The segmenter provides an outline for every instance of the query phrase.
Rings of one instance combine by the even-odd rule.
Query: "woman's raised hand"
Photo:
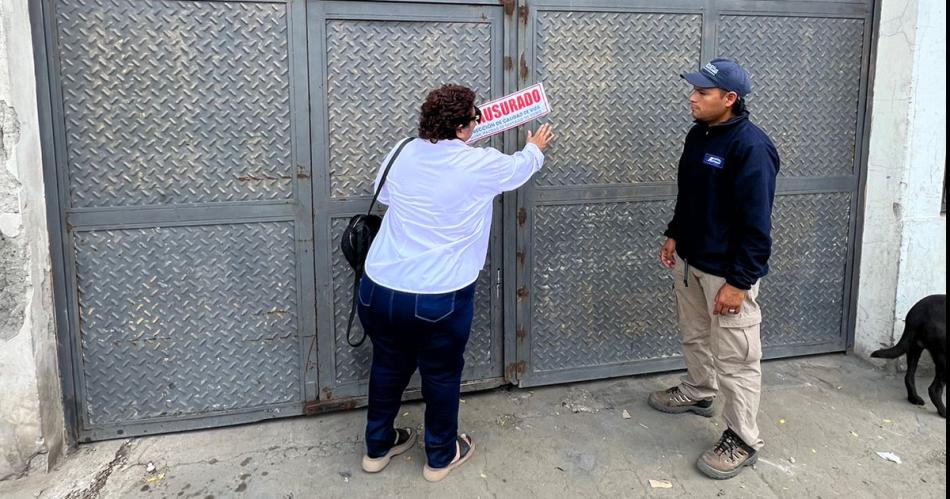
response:
[[[530,130],[527,133],[527,142],[536,145],[539,149],[544,150],[547,145],[553,138],[553,134],[551,130],[550,124],[544,124],[538,128],[537,132],[533,134]]]

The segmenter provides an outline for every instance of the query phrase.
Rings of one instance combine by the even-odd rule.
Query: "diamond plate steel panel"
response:
[[[691,124],[686,98],[688,89],[678,76],[682,70],[699,66],[702,20],[700,15],[620,13],[544,12],[539,13],[537,22],[536,79],[543,82],[552,108],[549,120],[564,132],[547,149],[545,167],[537,176],[538,185],[559,186],[645,182],[674,180],[683,137]]]
[[[856,169],[854,156],[860,95],[863,49],[864,21],[860,19],[838,19],[805,17],[722,16],[719,30],[719,54],[737,59],[752,76],[753,90],[748,101],[754,119],[772,138],[782,156],[782,176],[822,176],[851,175]]]
[[[662,233],[673,208],[672,200],[634,203],[612,203],[591,205],[542,206],[536,210],[533,279],[533,322],[531,332],[531,371],[536,372],[595,366],[680,355],[680,349],[670,275],[655,261]]]
[[[555,371],[681,355],[669,274],[655,262],[664,226],[672,211],[672,201],[591,205],[545,206],[537,209],[536,224],[532,342],[531,346],[532,372]],[[764,314],[763,343],[767,346],[793,346],[841,341],[851,195],[846,193],[779,196],[774,208],[774,246],[770,275],[763,280],[760,299]]]
[[[327,22],[327,96],[330,188],[332,198],[372,196],[372,181],[382,159],[399,139],[417,134],[418,112],[427,92],[445,83],[459,83],[474,89],[479,100],[491,97],[491,25],[487,23],[457,23],[332,20]]]
[[[336,380],[338,384],[368,381],[372,348],[369,340],[358,349],[351,348],[346,341],[346,328],[348,316],[352,302],[353,273],[337,246],[333,248],[332,280],[334,302],[335,354],[335,368]],[[493,327],[491,317],[491,293],[492,289],[490,273],[491,263],[490,258],[476,283],[475,312],[471,333],[465,354],[465,372],[470,373],[478,373],[477,379],[485,378],[500,360],[493,357],[494,347]],[[348,218],[337,218],[332,221],[331,241],[339,241],[343,231],[348,223]],[[362,335],[362,328],[356,318],[351,335],[354,339]],[[463,372],[463,381],[467,380]]]
[[[70,203],[75,207],[93,207],[284,199],[292,198],[296,171],[291,158],[291,133],[287,18],[284,4],[145,0],[57,0],[56,20],[64,104]]]
[[[849,240],[851,193],[834,193],[778,196],[773,211],[773,255],[770,261],[770,274],[762,280],[760,300],[763,311],[762,339],[764,346],[816,344],[843,340],[842,325],[846,308],[844,297]]]
[[[294,225],[289,222],[81,232],[75,234],[85,412],[89,424],[127,423],[164,416],[194,415],[297,401],[301,399]]]

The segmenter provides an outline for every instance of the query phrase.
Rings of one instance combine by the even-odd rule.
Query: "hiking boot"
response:
[[[648,400],[648,404],[653,408],[659,411],[667,413],[679,413],[692,412],[705,417],[710,417],[714,415],[713,402],[711,399],[701,400],[696,400],[690,398],[680,390],[678,386],[675,386],[666,390],[658,391],[651,393]]]
[[[393,446],[385,455],[377,458],[373,458],[368,455],[364,455],[362,459],[361,466],[364,471],[370,473],[376,473],[383,470],[390,462],[392,458],[401,454],[412,448],[417,439],[415,434],[412,429],[407,427],[396,429],[396,439]]]
[[[751,466],[756,463],[758,456],[757,451],[750,447],[737,435],[731,429],[727,429],[715,447],[703,453],[697,461],[697,467],[702,473],[711,478],[721,480],[732,478],[740,473],[744,467]]]

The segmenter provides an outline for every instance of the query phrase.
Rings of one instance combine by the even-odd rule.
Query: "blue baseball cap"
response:
[[[700,68],[700,72],[688,73],[682,73],[681,77],[694,86],[701,88],[718,88],[736,93],[739,97],[743,97],[751,91],[751,82],[748,75],[735,61],[725,58],[716,58]]]

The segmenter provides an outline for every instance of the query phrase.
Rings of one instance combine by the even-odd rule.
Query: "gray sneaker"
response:
[[[648,400],[648,404],[653,408],[664,413],[680,413],[691,412],[706,417],[711,417],[714,413],[713,403],[712,399],[700,400],[695,400],[690,398],[681,391],[677,385],[666,390],[658,391],[651,393]]]

